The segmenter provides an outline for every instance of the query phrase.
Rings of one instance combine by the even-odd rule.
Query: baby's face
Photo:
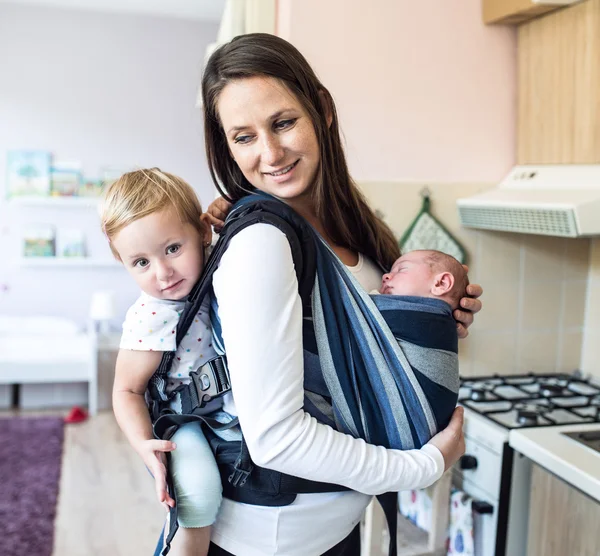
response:
[[[396,260],[390,272],[383,276],[380,293],[385,294],[430,297],[435,276],[423,253],[416,252],[412,252],[402,256]]]
[[[133,222],[121,230],[113,239],[113,243],[126,269],[143,291],[154,298],[161,299],[178,300],[187,296],[199,278],[204,265],[203,248],[203,238],[192,224],[181,222],[176,212],[169,208],[146,216]]]

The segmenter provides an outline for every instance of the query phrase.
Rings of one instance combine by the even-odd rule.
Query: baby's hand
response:
[[[168,512],[170,507],[175,507],[175,501],[168,493],[167,489],[166,474],[167,476],[166,457],[165,452],[173,451],[176,447],[175,443],[169,441],[152,439],[142,441],[138,446],[137,451],[154,478],[157,497],[159,501]]]

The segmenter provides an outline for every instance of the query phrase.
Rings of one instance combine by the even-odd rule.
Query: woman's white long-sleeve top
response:
[[[293,505],[279,507],[250,506],[224,499],[213,533],[213,541],[230,553],[248,556],[282,555],[291,556],[320,555],[346,537],[359,521],[373,494],[427,487],[441,476],[444,466],[443,457],[437,448],[427,445],[420,450],[399,451],[371,445],[319,423],[303,409],[304,392],[303,385],[302,309],[290,247],[285,235],[269,224],[255,224],[234,237],[222,258],[213,280],[231,377],[232,397],[225,401],[225,410],[238,416],[253,461],[258,465],[300,477],[349,487],[353,491],[298,495]],[[373,263],[361,256],[358,266],[349,268],[367,292],[380,286],[381,273]]]

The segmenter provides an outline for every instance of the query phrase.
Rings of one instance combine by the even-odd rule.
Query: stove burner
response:
[[[517,411],[517,423],[524,426],[535,426],[538,422],[538,416],[537,412],[525,409],[521,409]]]
[[[559,395],[563,392],[563,388],[558,384],[550,382],[540,382],[540,394],[546,397],[550,397]]]
[[[516,421],[519,425],[526,426],[534,426],[539,423],[538,417],[540,417],[542,413],[542,407],[537,405],[527,404],[515,404],[514,408],[516,409],[517,414]]]
[[[535,375],[531,374],[506,377],[493,376],[487,377],[470,377],[462,380],[459,395],[459,403],[463,403],[465,407],[507,428],[553,426],[574,423],[600,423],[600,383],[575,374],[571,375],[563,373],[557,374]]]
[[[486,390],[483,388],[477,387],[473,387],[470,394],[470,398],[475,401],[482,401],[486,399]]]

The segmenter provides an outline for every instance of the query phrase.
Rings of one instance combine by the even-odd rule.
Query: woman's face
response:
[[[320,159],[318,142],[311,119],[295,96],[277,79],[266,77],[252,77],[236,80],[226,85],[218,98],[217,109],[231,154],[245,177],[253,186],[262,191],[273,195],[291,205],[308,203],[310,190],[314,183]]]

